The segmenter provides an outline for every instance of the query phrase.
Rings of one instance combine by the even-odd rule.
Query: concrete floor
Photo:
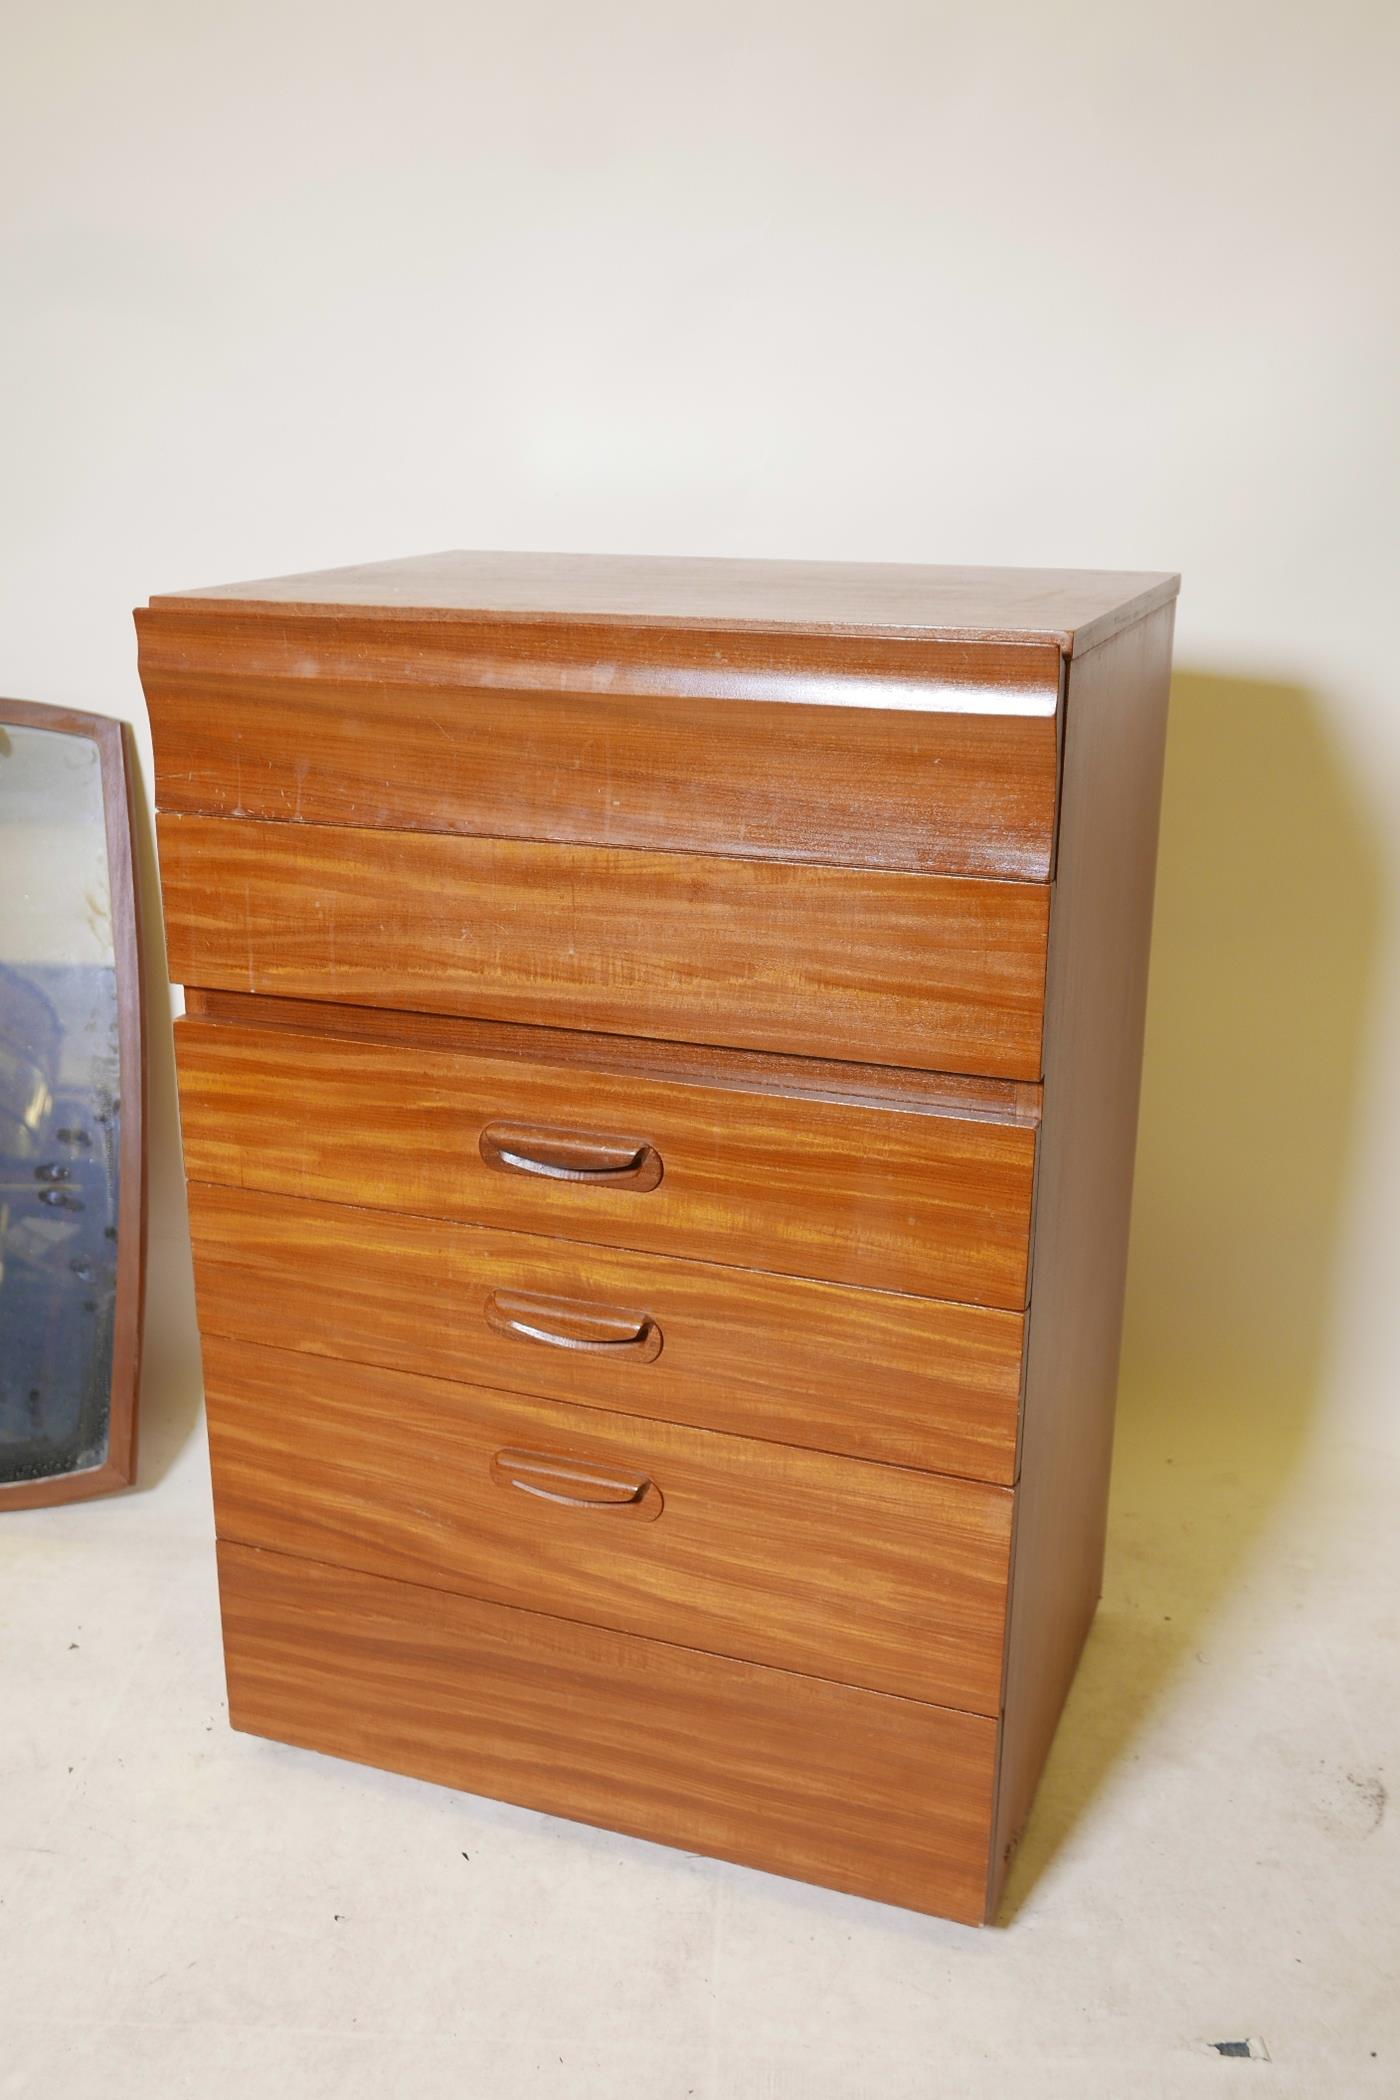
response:
[[[149,1367],[144,1486],[120,1500],[0,1520],[0,1859],[0,2093],[47,2100],[302,2100],[571,2095],[623,2100],[909,2100],[1272,2094],[1294,2100],[1400,2094],[1400,1841],[1386,1803],[1396,1743],[1400,1468],[1359,1452],[1309,1450],[1289,1411],[1173,1391],[1124,1392],[1106,1596],[999,1929],[973,1932],[234,1735],[225,1723],[210,1539],[211,1517],[194,1366],[173,1361]],[[1210,2044],[1260,2037],[1271,2061],[1222,2059]]]

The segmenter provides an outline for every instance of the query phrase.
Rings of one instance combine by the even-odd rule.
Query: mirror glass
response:
[[[121,1099],[117,978],[100,747],[89,738],[0,722],[0,1483],[30,1481],[101,1466],[108,1455],[115,1325]]]

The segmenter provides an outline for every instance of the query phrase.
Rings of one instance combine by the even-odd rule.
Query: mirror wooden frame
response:
[[[145,1274],[146,1202],[145,1151],[146,1074],[141,930],[133,835],[134,752],[129,728],[117,719],[38,703],[0,698],[0,727],[22,727],[91,739],[99,750],[117,987],[121,1122],[118,1152],[116,1296],[107,1456],[100,1465],[40,1479],[0,1483],[0,1510],[48,1505],[100,1495],[131,1484],[136,1470],[139,1378]]]

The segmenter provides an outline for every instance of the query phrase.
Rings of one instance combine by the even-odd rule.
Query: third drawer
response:
[[[191,1179],[421,1215],[1014,1310],[1026,1305],[1036,1130],[1018,1123],[905,1106],[823,1098],[761,1086],[684,1083],[494,1051],[389,1032],[413,1018],[364,1015],[357,1034],[278,1024],[278,1001],[240,1000],[246,1020],[184,1018],[176,1031],[186,1162]]]

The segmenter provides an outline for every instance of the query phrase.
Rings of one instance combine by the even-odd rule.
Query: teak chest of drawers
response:
[[[1129,1206],[1175,577],[451,554],[158,598],[136,618],[154,737],[170,974],[187,988],[177,1046],[209,1410],[231,1716],[236,1727],[960,1920],[991,1917],[1099,1594]]]

